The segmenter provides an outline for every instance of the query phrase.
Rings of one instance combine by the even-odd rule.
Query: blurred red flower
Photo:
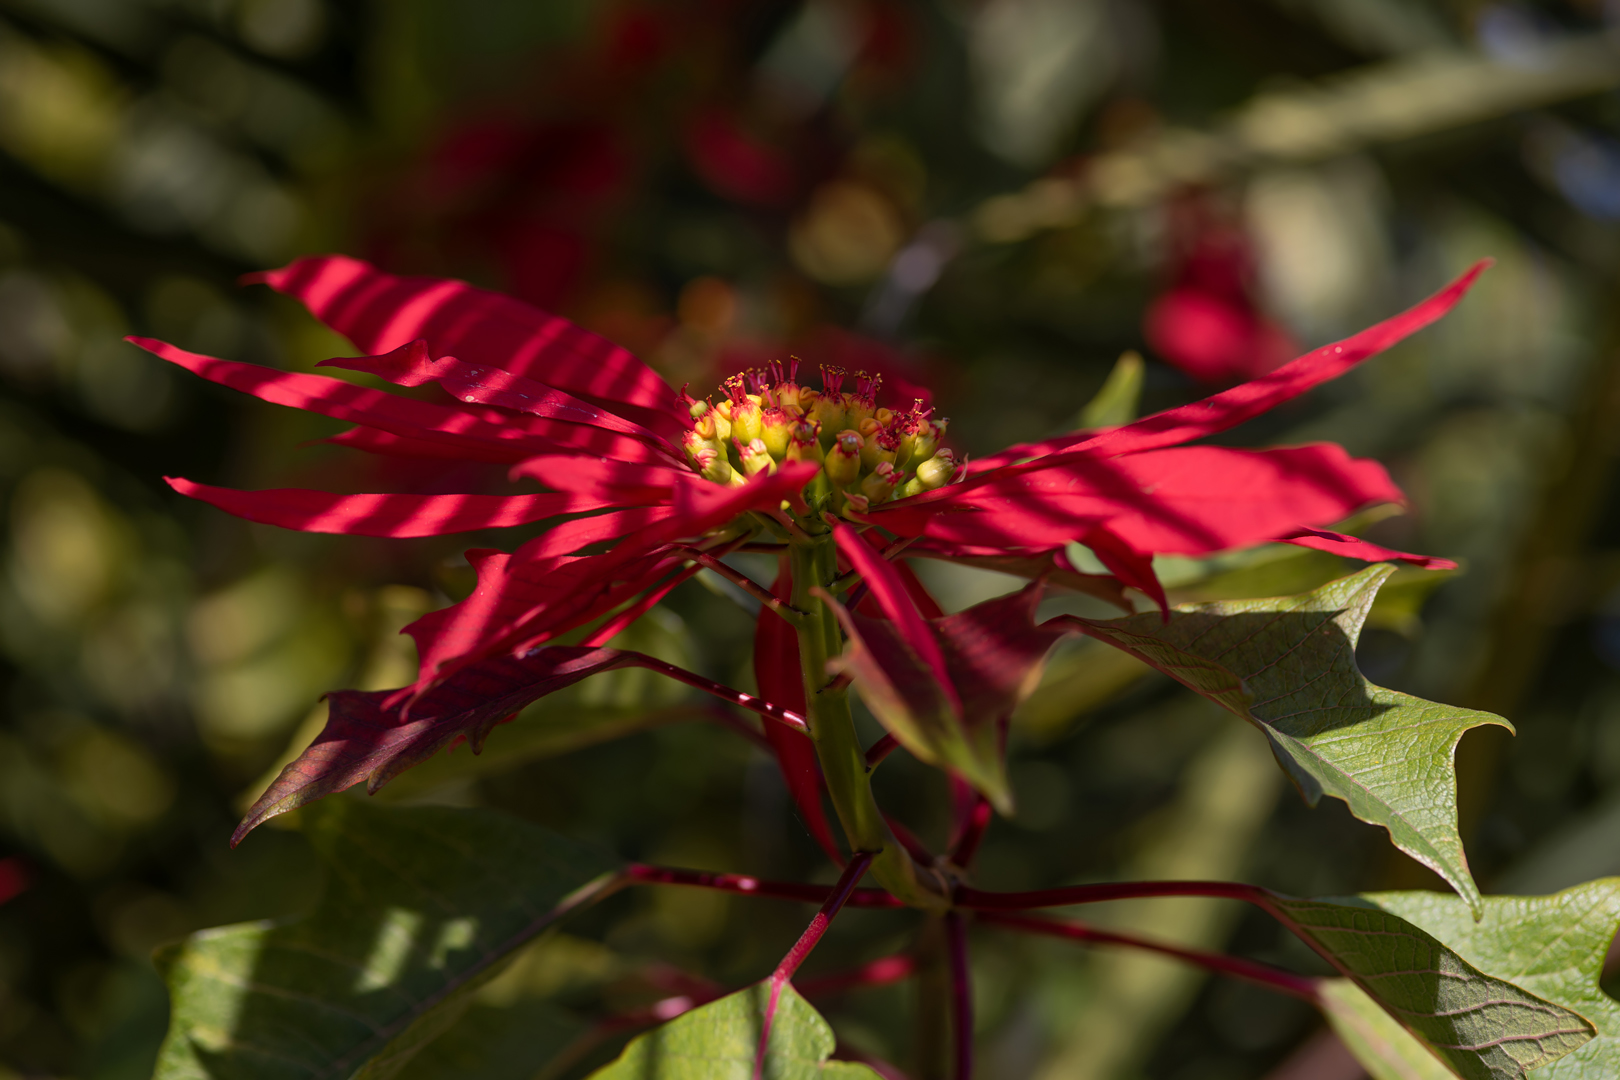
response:
[[[1226,218],[1204,194],[1193,193],[1169,204],[1170,286],[1149,305],[1142,327],[1149,346],[1165,361],[1201,382],[1226,383],[1257,377],[1282,365],[1298,350],[1286,332],[1266,316],[1254,294],[1255,258],[1248,236],[1239,224]]]

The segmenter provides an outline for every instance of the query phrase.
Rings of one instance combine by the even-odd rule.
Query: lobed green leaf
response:
[[[1324,979],[1320,985],[1318,1004],[1333,1030],[1373,1080],[1455,1080],[1456,1075],[1350,978]]]
[[[688,1012],[631,1041],[617,1060],[592,1074],[591,1080],[753,1080],[763,1015],[771,990],[767,980]],[[823,1018],[789,985],[783,988],[772,1025],[761,1080],[880,1080],[877,1073],[864,1064],[828,1060],[835,1047],[834,1033]]]
[[[1325,794],[1345,801],[1357,818],[1384,827],[1397,847],[1444,877],[1477,913],[1481,903],[1457,830],[1454,750],[1464,731],[1483,725],[1513,726],[1492,714],[1430,702],[1371,684],[1356,666],[1355,645],[1382,582],[1395,571],[1389,564],[1380,564],[1298,596],[1177,606],[1165,620],[1156,612],[1109,620],[1066,618],[1067,624],[1136,656],[1258,727],[1266,735],[1279,762],[1311,806]]]
[[[1582,1016],[1596,1036],[1554,1060],[1532,1067],[1534,1080],[1596,1080],[1620,1076],[1620,1004],[1599,988],[1605,958],[1620,926],[1620,878],[1606,878],[1543,897],[1493,897],[1486,899],[1483,917],[1475,923],[1468,908],[1452,897],[1428,892],[1370,894],[1362,902],[1400,917],[1444,941],[1471,965]]]
[[[1525,982],[1479,968],[1450,944],[1452,938],[1444,933],[1433,934],[1372,899],[1319,900],[1272,896],[1265,905],[1466,1080],[1517,1080],[1591,1042],[1596,1031],[1591,1023],[1576,1010],[1541,996]],[[1446,900],[1471,923],[1470,908],[1447,896]]]
[[[327,891],[313,913],[290,921],[245,924],[204,931],[159,952],[156,960],[171,990],[172,1016],[154,1080],[381,1080],[395,1076],[416,1053],[456,1022],[472,1002],[473,992],[497,973],[513,953],[568,911],[605,893],[617,863],[592,849],[494,812],[433,807],[379,808],[351,800],[334,800],[306,810],[306,832],[328,870]]]

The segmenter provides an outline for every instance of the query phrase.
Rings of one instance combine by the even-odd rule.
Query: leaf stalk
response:
[[[1320,978],[1300,975],[1252,960],[1180,947],[1131,935],[1103,930],[1077,920],[1009,913],[984,913],[979,916],[980,921],[1013,929],[1085,943],[1122,946],[1153,952],[1178,959],[1213,972],[1298,998],[1314,1005],[1319,1003]]]

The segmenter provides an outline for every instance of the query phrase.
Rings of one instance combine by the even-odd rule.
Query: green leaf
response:
[[[1348,977],[1467,1080],[1520,1080],[1531,1070],[1547,1065],[1591,1041],[1594,1027],[1577,1012],[1503,976],[1480,969],[1446,943],[1452,938],[1434,936],[1379,904],[1380,898],[1296,899],[1272,895],[1264,905]],[[1447,896],[1445,900],[1471,924],[1469,907]]]
[[[1620,878],[1605,878],[1544,897],[1491,897],[1486,900],[1483,918],[1476,923],[1465,906],[1450,896],[1427,892],[1371,894],[1364,901],[1395,914],[1440,938],[1475,967],[1579,1013],[1596,1028],[1597,1038],[1534,1072],[1535,1080],[1596,1080],[1620,1076],[1620,1004],[1599,989],[1599,981],[1606,955],[1620,925]]]
[[[1079,428],[1086,429],[1113,427],[1129,423],[1137,418],[1145,368],[1143,357],[1133,349],[1121,354],[1098,392],[1083,409],[1079,417]]]
[[[1433,703],[1371,684],[1358,670],[1353,649],[1380,585],[1395,569],[1382,563],[1299,596],[1177,606],[1165,623],[1157,612],[1111,620],[1065,619],[1072,626],[1129,652],[1257,726],[1268,737],[1275,756],[1312,806],[1325,794],[1345,801],[1357,818],[1386,828],[1396,846],[1441,875],[1478,911],[1481,904],[1458,833],[1453,752],[1464,731],[1489,723],[1513,729],[1506,720],[1491,714]]]
[[[762,1018],[771,988],[767,980],[688,1012],[631,1041],[617,1060],[592,1074],[592,1080],[753,1080]],[[835,1046],[834,1034],[823,1018],[789,985],[783,988],[772,1027],[763,1075],[765,1080],[880,1080],[877,1073],[863,1064],[829,1061]]]
[[[453,1024],[512,953],[568,912],[607,893],[616,863],[591,849],[527,824],[489,811],[432,807],[378,808],[353,800],[336,800],[305,811],[305,829],[329,873],[326,893],[312,914],[289,921],[245,924],[204,931],[159,952],[156,960],[170,987],[172,1015],[155,1080],[380,1080],[396,1075],[410,1057]]]
[[[599,998],[610,983],[618,983],[637,966],[598,942],[554,930],[522,948],[502,972],[479,989],[471,1006],[449,1031],[426,1046],[411,1059],[395,1080],[551,1080],[579,1076],[578,1063],[596,1054],[603,1043],[620,1043],[612,1027],[602,1027],[560,1003]]]
[[[398,1074],[398,1080],[529,1080],[588,1030],[588,1026],[579,1019],[544,1001],[527,1000],[503,1007],[473,1003],[450,1030],[421,1049]]]
[[[506,771],[526,763],[568,753],[639,732],[678,723],[707,720],[711,712],[700,706],[677,705],[664,708],[591,706],[571,701],[555,704],[545,700],[529,708],[501,730],[499,738],[489,740],[477,755],[468,747],[459,747],[436,755],[399,775],[378,792],[378,797],[390,802],[414,798],[448,784]]]
[[[1455,1080],[1456,1075],[1375,1001],[1349,979],[1324,979],[1320,985],[1318,1004],[1333,1030],[1373,1080]]]

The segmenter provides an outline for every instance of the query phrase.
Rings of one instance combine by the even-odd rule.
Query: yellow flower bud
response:
[[[862,422],[863,429],[871,425],[870,433],[863,430],[864,443],[861,454],[862,466],[869,471],[875,469],[881,464],[888,464],[892,466],[896,459],[899,446],[899,436],[890,428],[877,427],[875,417]]]
[[[775,462],[764,441],[759,438],[739,447],[739,456],[743,470],[750,477],[767,470],[774,472],[776,467]]]
[[[773,458],[779,461],[785,458],[788,446],[792,439],[798,423],[797,419],[781,408],[771,407],[763,410],[761,421],[761,432],[759,436]]]
[[[707,439],[697,430],[690,430],[682,433],[682,446],[689,460],[696,464],[701,454],[707,450],[719,452],[714,443]]]
[[[806,407],[806,416],[820,425],[824,448],[830,448],[833,438],[847,426],[846,415],[841,394],[818,394]]]
[[[931,490],[944,486],[954,477],[957,467],[952,451],[947,448],[938,451],[934,456],[918,465],[915,477],[924,490]]]
[[[825,459],[824,470],[833,484],[840,487],[854,482],[860,474],[863,441],[857,432],[846,429],[838,433]]]
[[[733,439],[744,445],[760,437],[763,429],[762,410],[756,397],[750,395],[732,401],[731,422]]]
[[[887,461],[878,463],[876,468],[862,479],[859,488],[859,494],[867,499],[873,504],[881,504],[893,497],[900,479],[900,473]]]
[[[699,452],[696,457],[696,465],[704,478],[720,484],[731,483],[733,471],[726,456],[715,448],[707,447]]]
[[[825,458],[819,439],[819,426],[812,420],[801,420],[796,425],[793,436],[786,449],[785,459],[791,461],[811,461],[822,462]]]

